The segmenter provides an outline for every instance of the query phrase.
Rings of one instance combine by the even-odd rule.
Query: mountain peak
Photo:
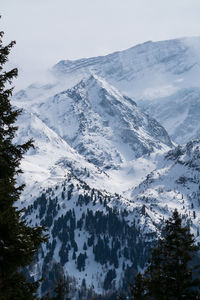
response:
[[[77,151],[93,163],[104,168],[116,167],[123,162],[139,157],[144,154],[150,153],[155,150],[173,146],[165,130],[159,123],[140,111],[136,104],[131,98],[124,96],[104,79],[93,73],[88,76],[85,76],[80,82],[73,87],[62,92],[55,94],[43,102],[41,102],[35,106],[35,110],[42,120]]]

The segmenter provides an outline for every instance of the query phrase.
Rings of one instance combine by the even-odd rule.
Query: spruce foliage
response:
[[[56,294],[56,296],[52,299],[55,300],[70,300],[69,295],[69,287],[68,282],[65,278],[64,276],[59,278],[58,283],[54,290]]]
[[[166,223],[164,230],[164,238],[159,241],[157,246],[153,249],[152,254],[145,272],[143,276],[139,275],[137,276],[135,284],[131,289],[132,299],[137,300],[141,299],[156,300],[187,300],[200,299],[200,280],[197,276],[197,269],[200,266],[195,266],[193,262],[194,258],[197,257],[199,248],[195,243],[194,236],[191,234],[188,226],[183,226],[181,218],[176,209],[172,216]]]
[[[27,226],[25,222],[21,220],[22,211],[20,211],[16,208],[20,195],[24,188],[24,185],[17,186],[17,177],[22,171],[20,168],[20,163],[24,154],[32,145],[32,140],[20,145],[14,143],[14,139],[17,129],[15,122],[21,111],[13,108],[10,102],[10,98],[12,95],[13,88],[7,88],[11,84],[13,78],[17,76],[17,68],[10,71],[4,71],[3,68],[8,59],[9,52],[16,42],[12,41],[9,45],[4,46],[2,40],[4,34],[1,30],[0,35],[0,300],[23,300],[36,299],[35,293],[38,286],[38,282],[32,283],[27,282],[26,278],[20,271],[26,266],[31,263],[40,243],[47,239],[43,234],[43,227],[36,227],[32,228]]]
[[[144,279],[141,273],[138,273],[138,274],[135,280],[135,285],[130,285],[131,295],[132,295],[134,300],[144,300],[146,299],[145,290]]]

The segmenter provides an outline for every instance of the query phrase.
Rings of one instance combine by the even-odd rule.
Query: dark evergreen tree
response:
[[[85,267],[86,254],[83,254],[81,252],[77,258],[77,269],[80,271],[84,271]]]
[[[104,280],[104,289],[107,290],[112,288],[112,282],[115,277],[116,279],[116,273],[115,269],[110,269],[107,273]]]
[[[87,251],[85,250],[87,250],[87,246],[85,242],[84,241],[83,250]]]
[[[145,286],[145,282],[143,277],[141,273],[138,273],[138,274],[135,280],[135,285],[130,285],[130,289],[132,298],[135,300],[145,300],[146,298]]]
[[[76,253],[77,252],[73,251],[72,259],[75,260],[76,258]]]
[[[192,261],[197,254],[199,247],[195,243],[194,236],[191,234],[188,226],[183,226],[181,218],[176,210],[175,210],[172,217],[166,221],[166,225],[164,229],[164,239],[160,241],[157,248],[155,248],[152,254],[152,261],[146,272],[147,276],[149,275],[149,289],[150,295],[154,296],[156,300],[162,295],[163,299],[175,299],[179,300],[184,299],[200,299],[200,295],[197,288],[200,288],[200,281],[194,278],[195,268],[192,264]]]
[[[58,283],[55,288],[54,291],[56,295],[52,300],[70,300],[69,295],[69,286],[68,282],[63,275],[61,278],[60,276]]]
[[[28,141],[27,143],[20,145],[14,143],[14,139],[17,129],[15,122],[21,111],[12,107],[10,102],[10,98],[12,94],[13,88],[8,88],[8,84],[11,84],[13,78],[17,76],[17,68],[7,72],[3,70],[3,66],[7,62],[10,51],[15,43],[14,41],[4,47],[2,40],[4,34],[1,30],[0,35],[0,299],[3,300],[27,300],[36,298],[35,293],[38,286],[38,282],[33,283],[29,283],[21,272],[22,268],[31,263],[40,243],[45,240],[42,227],[36,227],[32,228],[27,226],[25,222],[21,220],[22,211],[20,211],[16,208],[18,200],[25,185],[17,186],[17,175],[22,172],[20,168],[20,163],[24,153],[32,146],[32,141]]]
[[[194,265],[193,260],[197,257],[199,248],[195,243],[194,237],[190,232],[189,226],[182,226],[182,220],[176,209],[172,216],[166,223],[163,235],[163,239],[159,240],[157,247],[153,249],[151,257],[143,277],[137,277],[135,285],[131,290],[133,299],[170,300],[186,300],[200,299],[200,281],[197,275],[196,269],[200,267]]]
[[[165,289],[163,289],[163,286],[165,286],[165,281],[166,277],[164,273],[163,267],[165,263],[165,258],[164,254],[165,250],[163,246],[164,241],[159,239],[157,247],[155,247],[152,251],[151,258],[149,261],[147,269],[144,276],[146,280],[145,282],[146,284],[146,289],[148,292],[147,294],[152,296],[154,300],[155,299],[165,299],[166,294],[165,293]],[[167,265],[170,262],[166,262]],[[147,299],[149,299],[148,296]]]

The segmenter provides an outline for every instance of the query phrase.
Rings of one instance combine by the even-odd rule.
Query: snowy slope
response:
[[[85,158],[80,155],[72,148],[56,133],[46,125],[35,115],[25,110],[24,109],[17,122],[18,128],[17,134],[15,139],[17,143],[23,143],[29,139],[34,138],[34,148],[30,149],[22,161],[22,168],[24,172],[21,179],[27,184],[23,198],[30,198],[34,195],[38,195],[40,188],[45,188],[53,186],[61,182],[70,174],[77,176],[83,180],[87,179],[91,186],[95,185],[96,188],[103,188],[107,179],[109,179],[108,175],[92,164],[88,162]],[[30,190],[32,194],[30,197]]]
[[[197,236],[197,241],[200,241],[199,235],[200,209],[200,189],[199,191],[200,183],[200,140],[196,140],[188,143],[186,146],[179,146],[167,153],[162,161],[158,164],[157,168],[146,177],[146,179],[135,188],[129,192],[129,199],[131,198],[134,202],[142,204],[154,215],[161,218],[163,217],[167,219],[176,207],[185,220],[191,227],[192,232]]]

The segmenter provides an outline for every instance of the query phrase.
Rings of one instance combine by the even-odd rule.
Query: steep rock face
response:
[[[163,127],[155,120],[140,111],[133,100],[121,94],[104,80],[94,75],[82,81],[72,88],[57,94],[49,98],[38,105],[35,105],[33,110],[44,122],[67,142],[77,151],[95,165],[105,168],[117,167],[122,162],[129,161],[133,159],[152,152],[157,149],[163,149],[172,146],[169,136]]]

